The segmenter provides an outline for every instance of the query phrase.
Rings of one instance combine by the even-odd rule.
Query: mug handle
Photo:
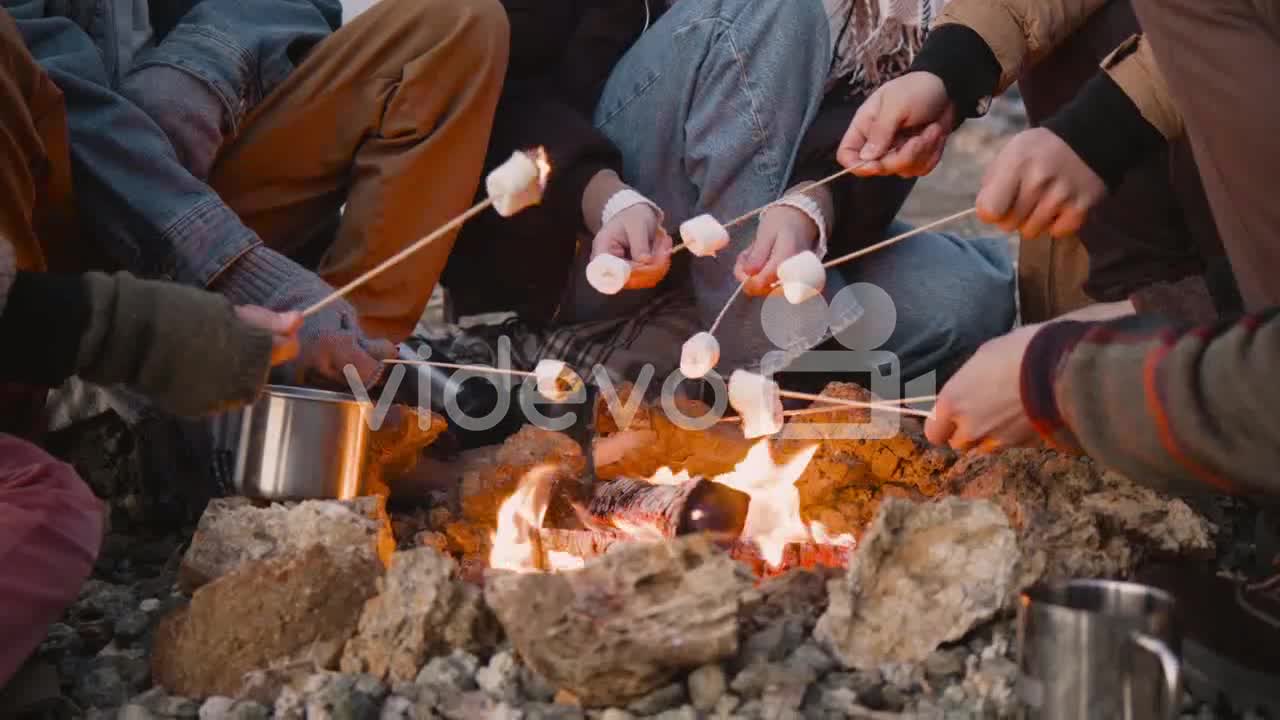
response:
[[[1135,630],[1131,635],[1131,640],[1136,647],[1155,657],[1160,664],[1165,685],[1166,705],[1169,720],[1173,720],[1178,717],[1181,703],[1181,662],[1177,656],[1164,641]]]

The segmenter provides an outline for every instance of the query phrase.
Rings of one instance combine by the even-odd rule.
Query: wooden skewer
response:
[[[899,235],[824,263],[823,267],[830,268],[877,251],[936,227],[973,214],[977,212],[977,208],[969,208],[913,229]]]
[[[834,406],[840,406],[863,409],[883,409],[897,411],[903,414],[925,417],[932,417],[931,413],[909,408],[872,402],[849,400],[814,394],[795,391],[781,390],[780,395],[787,398],[806,400],[813,402],[819,402]]]
[[[827,177],[804,186],[795,192],[806,192],[828,184],[851,173],[866,163],[865,161],[842,170]],[[744,214],[723,225],[725,229],[733,228],[761,214],[771,207],[777,205],[777,200]],[[671,251],[672,255],[687,247],[683,242],[674,246]]]
[[[842,403],[785,411],[781,414],[786,418],[840,412],[856,409],[880,410],[928,418],[932,417],[931,413],[917,411],[897,405],[874,403],[867,403],[857,406],[849,406],[843,403],[853,403],[860,401],[845,401]],[[718,422],[723,423],[741,422],[741,416],[721,418]]]
[[[416,365],[475,371],[496,374],[529,377],[537,376],[534,372],[479,365],[469,365],[430,361],[420,360],[388,359],[383,362],[389,364]]]
[[[345,285],[328,296],[305,309],[301,314],[304,318],[312,315],[334,301],[344,296],[356,288],[385,271],[444,235],[459,227],[468,220],[492,206],[493,202],[492,198],[487,198],[441,227]]]

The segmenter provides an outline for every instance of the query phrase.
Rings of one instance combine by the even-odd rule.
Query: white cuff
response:
[[[638,192],[630,188],[625,188],[615,193],[606,203],[602,212],[601,224],[602,228],[610,222],[620,212],[636,205],[643,204],[652,208],[658,216],[658,223],[660,228],[665,218],[663,211],[653,202]]]
[[[827,222],[819,204],[811,198],[801,193],[790,193],[772,204],[776,206],[788,206],[803,212],[819,228],[819,238],[817,246],[813,251],[821,260],[827,255],[828,233]]]

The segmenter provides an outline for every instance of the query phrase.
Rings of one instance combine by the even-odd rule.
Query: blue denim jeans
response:
[[[705,212],[725,221],[778,198],[786,189],[799,143],[818,109],[832,59],[827,22],[822,0],[759,2],[752,0],[698,0],[676,3],[633,46],[614,69],[597,106],[594,123],[621,149],[624,179],[663,208],[672,234],[684,220]],[[739,286],[732,272],[737,255],[749,246],[756,230],[754,221],[733,229],[731,245],[714,258],[690,258],[687,253],[676,256],[671,281],[692,283],[701,321],[708,327]],[[764,353],[778,348],[759,331],[759,301],[739,296],[721,325],[722,369],[756,363]],[[600,295],[582,281],[588,246],[574,273],[570,320],[588,320],[621,315],[647,302],[656,291],[626,291],[612,298]]]
[[[821,102],[831,59],[827,19],[821,0],[758,3],[752,0],[702,0],[677,3],[632,47],[613,71],[596,110],[595,123],[619,148],[624,158],[623,179],[663,207],[672,233],[683,220],[705,212],[725,221],[776,199],[787,189],[797,149]],[[965,241],[940,233],[927,233],[829,272],[827,294],[829,302],[851,283],[872,283],[892,297],[894,318],[885,320],[883,303],[871,308],[831,301],[823,323],[806,322],[815,310],[737,296],[716,333],[722,349],[720,373],[758,365],[767,354],[775,372],[834,334],[863,334],[858,325],[893,323],[892,335],[877,348],[898,354],[906,379],[954,364],[987,339],[1007,331],[1013,325],[1015,277],[1004,240]],[[732,272],[737,255],[750,245],[757,225],[752,221],[732,230],[732,244],[715,259],[676,255],[669,281],[691,285],[702,327],[709,327],[739,285]],[[560,319],[567,323],[624,316],[639,309],[664,288],[602,296],[583,281],[591,243],[584,243],[571,279],[570,300]],[[908,229],[895,222],[885,235]]]

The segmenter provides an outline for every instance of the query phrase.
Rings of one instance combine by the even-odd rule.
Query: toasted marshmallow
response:
[[[708,214],[703,214],[688,220],[681,224],[679,230],[682,242],[693,255],[703,257],[714,255],[729,244],[730,237],[726,228],[712,216]]]
[[[553,401],[559,402],[569,399],[582,385],[582,381],[575,371],[562,361],[553,359],[544,359],[539,362],[534,371],[537,389],[540,394]]]
[[[790,257],[780,264],[777,271],[778,278],[786,298],[791,304],[800,304],[820,294],[825,286],[826,270],[817,255],[809,250]]]
[[[489,198],[493,200],[495,210],[504,217],[509,217],[528,207],[539,204],[542,200],[543,190],[539,168],[528,153],[517,151],[504,163],[489,173],[486,179],[486,188]]]
[[[729,384],[729,402],[741,416],[744,436],[748,439],[776,434],[782,429],[784,420],[780,389],[776,383],[760,375],[743,370],[736,370],[731,376]]]
[[[597,256],[589,263],[586,269],[586,274],[588,281],[598,292],[608,295],[615,295],[624,288],[631,275],[631,265],[625,260],[609,254],[605,253]]]
[[[699,332],[683,344],[680,365],[681,373],[687,378],[694,379],[701,378],[711,371],[719,361],[720,353],[720,346],[715,337],[709,332]]]

